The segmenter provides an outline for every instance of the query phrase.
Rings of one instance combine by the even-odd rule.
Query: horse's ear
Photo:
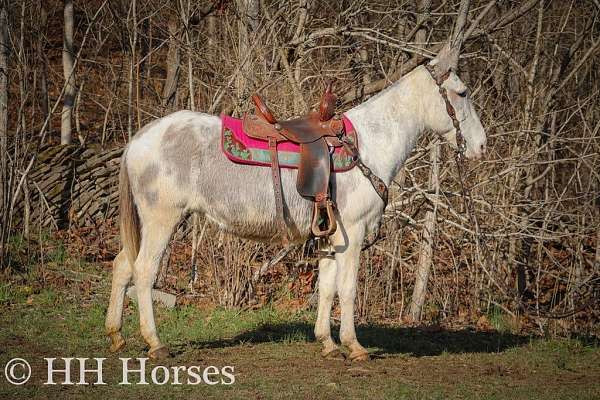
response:
[[[434,67],[435,72],[438,77],[442,77],[446,75],[449,71],[456,69],[458,62],[459,53],[459,49],[450,45],[448,42],[440,51],[437,56],[429,64]]]

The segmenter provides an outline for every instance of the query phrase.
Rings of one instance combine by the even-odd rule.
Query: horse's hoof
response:
[[[321,353],[322,357],[326,359],[343,360],[345,360],[345,357],[343,353],[337,347],[329,350],[324,349]]]
[[[157,348],[149,350],[148,353],[149,358],[152,360],[158,361],[159,360],[163,360],[169,357],[170,355],[169,351],[166,346],[162,346]]]
[[[115,353],[123,349],[126,343],[121,333],[117,332],[109,335],[111,340],[111,344],[109,349],[111,353]]]
[[[365,350],[360,350],[356,351],[353,351],[349,356],[350,361],[355,362],[362,362],[369,361],[370,359],[369,353]]]

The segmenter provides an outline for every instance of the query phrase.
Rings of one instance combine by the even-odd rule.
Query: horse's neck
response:
[[[414,70],[387,89],[346,113],[357,131],[360,154],[363,161],[371,170],[388,184],[389,184],[401,168],[413,149],[419,136],[424,131],[422,100],[422,89],[419,80],[422,79],[422,71]]]

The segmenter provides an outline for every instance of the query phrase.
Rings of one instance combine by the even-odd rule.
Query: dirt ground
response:
[[[600,399],[600,346],[597,339],[582,338],[556,339],[516,335],[494,331],[482,332],[470,328],[458,330],[412,328],[399,325],[362,325],[357,328],[359,338],[372,354],[371,362],[351,364],[343,360],[326,360],[321,358],[311,330],[315,317],[313,311],[287,312],[268,306],[253,311],[209,310],[190,305],[168,310],[157,306],[156,314],[159,331],[173,356],[163,363],[147,363],[145,377],[149,384],[122,385],[123,361],[119,358],[130,357],[131,368],[139,368],[138,357],[145,357],[145,346],[140,337],[135,304],[131,302],[126,306],[124,330],[127,346],[121,354],[109,354],[107,340],[103,334],[103,321],[108,295],[108,275],[99,269],[86,285],[34,288],[25,278],[0,280],[0,399],[46,398],[85,399],[129,398],[160,399],[196,398],[259,399],[510,399]],[[48,385],[47,358],[56,358],[56,368],[65,368],[61,357],[106,358],[102,367],[104,385],[94,385],[96,374],[86,374],[87,385]],[[8,383],[6,366],[15,356],[29,361],[33,373],[28,382],[19,386]],[[208,380],[218,384],[188,384],[189,370],[193,365],[201,374],[211,365],[218,369]],[[164,386],[159,384],[164,377],[164,369],[158,369],[156,382],[152,380],[152,370],[160,364],[169,368],[169,378]],[[231,366],[235,381],[227,386],[219,381],[231,381],[221,371],[226,366]],[[79,381],[79,365],[75,359],[72,366],[72,381]],[[182,384],[174,384],[174,367],[180,367]],[[61,384],[64,376],[55,372],[52,379]],[[130,373],[130,382],[139,382],[139,373]],[[87,360],[86,368],[94,368],[93,360]]]

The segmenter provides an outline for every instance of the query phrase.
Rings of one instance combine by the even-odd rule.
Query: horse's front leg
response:
[[[354,322],[354,314],[360,252],[364,234],[362,229],[355,229],[348,232],[348,246],[341,252],[336,252],[336,260],[338,265],[337,272],[337,286],[341,312],[340,340],[342,344],[350,350],[349,358],[353,361],[361,361],[368,360],[369,356],[367,351],[358,341],[356,337]]]
[[[335,259],[327,258],[322,258],[319,262],[318,292],[319,296],[318,313],[314,331],[316,339],[324,345],[321,353],[323,357],[330,358],[335,358],[341,356],[341,354],[338,347],[331,337],[330,322],[330,317],[332,305],[336,291],[336,286],[337,264]]]

